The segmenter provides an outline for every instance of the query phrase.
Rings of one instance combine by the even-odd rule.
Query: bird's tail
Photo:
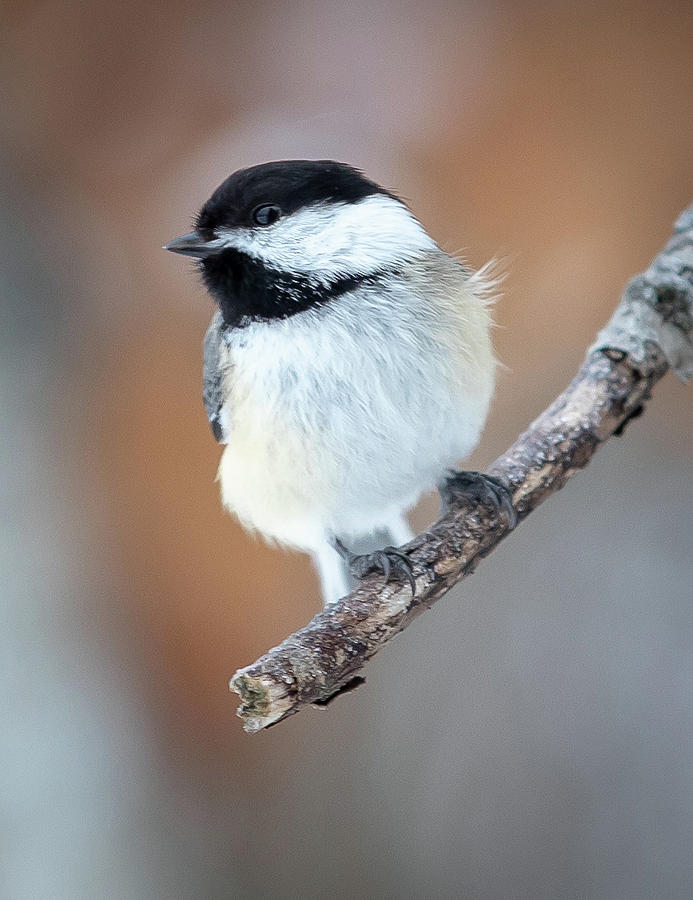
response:
[[[332,546],[326,543],[323,548],[313,553],[313,559],[319,575],[324,605],[326,606],[349,593],[357,584],[350,575],[347,564]],[[389,546],[401,546],[413,538],[413,532],[402,514],[391,520],[388,524],[366,536],[357,539],[349,543],[349,549],[355,554],[365,554]]]

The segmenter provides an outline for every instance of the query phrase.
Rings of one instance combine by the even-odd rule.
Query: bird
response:
[[[328,160],[281,160],[239,169],[222,182],[198,211],[192,231],[167,243],[163,249],[192,258],[216,307],[203,341],[203,401],[214,437],[223,446],[218,473],[222,504],[247,528],[273,543],[310,553],[317,568],[325,606],[344,596],[367,574],[378,571],[386,580],[408,581],[413,595],[417,587],[406,544],[414,537],[406,516],[422,494],[438,488],[445,510],[461,495],[490,500],[515,520],[507,485],[486,474],[454,469],[478,444],[493,395],[497,362],[491,342],[493,281],[488,265],[475,272],[435,243],[403,199],[349,164]]]

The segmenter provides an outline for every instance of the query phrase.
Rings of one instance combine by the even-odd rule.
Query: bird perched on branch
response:
[[[246,526],[282,544],[309,552],[316,562],[326,604],[349,592],[350,581],[374,570],[415,583],[404,547],[412,536],[405,515],[422,493],[437,486],[446,505],[459,493],[487,496],[511,511],[505,486],[481,473],[451,472],[450,467],[473,450],[479,439],[493,391],[496,364],[490,338],[489,285],[483,271],[473,273],[439,248],[402,200],[350,166],[332,161],[289,160],[258,165],[232,174],[200,209],[194,231],[170,242],[164,249],[196,258],[204,284],[218,306],[204,340],[203,398],[214,435],[224,447],[219,470],[223,504]]]

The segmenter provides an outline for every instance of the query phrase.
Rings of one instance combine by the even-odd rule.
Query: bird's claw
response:
[[[393,547],[389,546],[371,553],[354,556],[349,563],[350,571],[353,577],[360,579],[373,572],[381,571],[387,584],[392,580],[408,581],[414,597],[416,590],[416,584],[411,563],[406,554]]]
[[[391,546],[365,554],[354,554],[347,550],[340,541],[335,541],[335,547],[347,562],[351,576],[357,581],[374,572],[382,572],[386,583],[396,580],[408,582],[414,597],[416,591],[416,582],[411,561],[403,551]]]
[[[449,470],[448,475],[439,488],[445,511],[458,499],[473,499],[481,503],[490,502],[498,509],[506,513],[511,531],[516,525],[518,520],[517,513],[513,505],[511,490],[499,479],[482,472]]]

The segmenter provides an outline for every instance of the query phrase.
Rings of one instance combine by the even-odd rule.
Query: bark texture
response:
[[[683,381],[693,376],[693,205],[680,216],[669,242],[647,271],[630,281],[611,319],[588,352],[586,360],[569,386],[492,465],[488,471],[511,489],[518,524],[575,473],[586,466],[602,442],[621,432],[628,421],[641,413],[655,383],[671,368]],[[419,535],[404,548],[413,565],[417,588],[413,598],[408,584],[382,584],[382,576],[368,575],[355,591],[320,613],[309,623],[251,665],[236,672],[229,685],[242,698],[238,713],[247,732],[253,733],[274,724],[310,704],[322,704],[363,681],[357,675],[374,653],[474,569],[509,532],[508,515],[489,504],[464,501],[453,507],[424,534]]]

